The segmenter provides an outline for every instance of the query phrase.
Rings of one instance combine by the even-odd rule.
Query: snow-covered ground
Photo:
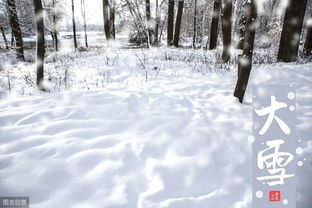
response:
[[[237,74],[236,66],[222,67],[215,64],[216,56],[206,51],[181,50],[163,48],[150,50],[132,49],[100,49],[87,52],[75,53],[63,52],[51,55],[47,58],[46,71],[46,84],[52,93],[42,93],[37,91],[33,82],[35,76],[34,65],[30,63],[12,65],[3,63],[1,72],[0,133],[0,195],[15,195],[30,196],[32,208],[102,208],[106,207],[141,208],[249,208],[251,204],[251,144],[247,139],[251,132],[251,88],[253,84],[286,83],[296,84],[297,92],[298,132],[303,141],[305,164],[298,168],[298,208],[309,208],[312,203],[312,119],[311,115],[312,103],[312,63],[260,65],[253,69],[245,103],[241,104],[232,96]]]

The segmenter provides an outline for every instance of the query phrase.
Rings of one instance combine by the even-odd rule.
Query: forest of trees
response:
[[[267,0],[261,7],[266,12],[258,13],[259,0],[210,0],[206,1],[192,0],[102,0],[103,20],[103,30],[107,43],[107,47],[111,47],[110,42],[114,41],[118,32],[122,30],[122,25],[131,24],[133,40],[142,47],[158,47],[166,36],[165,44],[170,47],[181,47],[181,38],[192,37],[192,49],[214,50],[219,44],[223,48],[219,63],[228,64],[233,56],[231,48],[242,49],[242,53],[238,58],[238,77],[234,95],[242,102],[252,66],[252,59],[254,43],[257,38],[255,33],[269,33],[273,31],[279,34],[280,38],[277,56],[277,62],[295,62],[300,54],[304,56],[311,56],[312,38],[312,25],[310,19],[309,24],[305,24],[305,19],[311,18],[312,10],[312,0],[289,0],[288,5],[283,11],[283,15],[277,15],[277,8],[281,1],[276,0]],[[80,0],[80,5],[83,22],[77,22],[75,9],[77,1],[71,0],[0,0],[0,29],[6,50],[15,49],[18,61],[25,61],[24,54],[25,45],[22,38],[37,34],[37,84],[40,90],[45,90],[41,83],[44,77],[45,40],[45,36],[51,35],[53,42],[54,51],[59,51],[59,35],[60,29],[59,24],[66,14],[65,7],[70,4],[71,10],[72,28],[74,48],[84,47],[88,49],[88,23],[86,17],[86,7],[89,2],[84,0]],[[81,25],[84,32],[84,45],[78,45],[77,38],[77,25]],[[302,50],[299,44],[303,45]]]

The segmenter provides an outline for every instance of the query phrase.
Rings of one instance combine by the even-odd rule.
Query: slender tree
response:
[[[148,38],[150,45],[152,42],[152,31],[150,27],[151,21],[151,11],[150,0],[145,0],[146,17],[147,28],[148,32]]]
[[[5,45],[5,47],[8,51],[9,48],[7,39],[5,33],[4,29],[1,25],[0,28],[3,38]]]
[[[44,65],[45,47],[44,30],[44,26],[43,13],[42,4],[41,0],[33,0],[36,18],[37,40],[37,59],[36,63],[37,69],[37,76],[36,83],[38,87],[40,90],[44,90],[43,84],[44,72]]]
[[[111,29],[110,23],[109,6],[109,1],[107,0],[103,0],[103,12],[104,26],[104,30],[106,38],[106,39],[108,42],[111,38],[111,33],[110,29]]]
[[[53,23],[53,38],[55,49],[57,52],[58,50],[58,38],[57,23],[56,7],[56,5],[55,0],[52,1],[53,7],[53,15],[52,19]]]
[[[194,4],[194,10],[193,25],[193,47],[195,50],[196,44],[196,36],[197,24],[196,26],[197,22],[197,0],[193,0],[195,1]]]
[[[155,23],[155,31],[153,44],[156,45],[158,45],[159,42],[158,39],[159,30],[160,18],[159,4],[158,0],[156,0],[155,15],[156,16],[155,20],[156,18]]]
[[[112,38],[115,40],[115,8],[116,10],[115,5],[115,1],[113,0],[110,7],[110,30]]]
[[[168,46],[172,46],[173,44],[174,28],[174,7],[175,1],[173,0],[168,0],[168,11],[167,28],[167,44]]]
[[[217,45],[218,29],[218,25],[220,13],[221,7],[221,0],[214,0],[213,11],[211,25],[210,33],[209,50],[215,49]]]
[[[178,7],[177,15],[176,20],[175,30],[174,37],[174,46],[177,47],[179,46],[179,42],[181,26],[182,16],[183,14],[184,0],[179,0]]]
[[[15,0],[7,0],[8,10],[8,15],[13,34],[16,44],[17,59],[21,61],[24,61],[24,47],[21,29],[20,26],[19,19],[17,13],[16,5]]]
[[[15,46],[14,45],[15,40],[14,35],[13,29],[12,28],[11,37],[11,47]]]
[[[85,0],[81,0],[81,8],[83,19],[83,25],[85,36],[85,45],[87,49],[88,47],[88,42],[87,31],[86,16],[85,4]]]
[[[244,1],[242,5],[242,8],[240,9],[241,13],[240,18],[238,23],[239,27],[239,32],[238,37],[239,35],[239,40],[237,46],[238,49],[243,49],[244,43],[244,37],[246,26],[247,21],[246,18],[246,13],[247,15],[245,5],[247,1],[245,0]]]
[[[257,15],[256,0],[251,0],[251,2],[246,3],[246,24],[245,39],[244,44],[243,55],[239,55],[238,77],[234,93],[234,96],[238,98],[241,103],[243,102],[243,98],[246,90],[252,66],[252,59],[254,43],[256,27],[256,19]]]
[[[161,12],[161,8],[162,4],[166,1],[164,0],[162,0],[162,1],[159,7],[159,14],[157,20],[158,18],[159,28],[159,35],[157,35],[157,39],[158,39],[157,41],[158,43],[161,42],[162,36],[164,31],[165,25],[166,27],[165,23],[167,22],[168,15],[165,16],[163,20],[162,21],[162,16],[160,10]]]
[[[74,44],[75,50],[78,46],[77,41],[76,29],[75,16],[75,11],[74,0],[72,0],[72,22],[73,32],[74,40]]]
[[[223,63],[227,63],[230,59],[231,55],[231,39],[232,21],[232,0],[223,0],[222,20],[222,22],[223,48],[222,57]]]
[[[278,54],[278,61],[285,62],[292,62],[297,60],[297,57],[300,39],[302,29],[303,25],[303,21],[306,8],[307,0],[289,0],[289,3],[286,9],[281,37],[280,42]]]
[[[304,55],[312,55],[312,25],[310,22],[307,27],[307,31],[306,38],[304,45],[304,49],[303,51]],[[310,15],[311,17],[312,20],[312,11]]]

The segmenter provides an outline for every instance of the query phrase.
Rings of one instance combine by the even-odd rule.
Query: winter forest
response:
[[[259,85],[290,84],[296,87],[296,121],[298,138],[303,151],[299,157],[304,161],[297,170],[297,208],[311,208],[312,196],[312,0],[0,0],[0,196],[28,196],[31,208],[215,208],[251,208],[253,191],[251,186],[252,136],[252,86]]]

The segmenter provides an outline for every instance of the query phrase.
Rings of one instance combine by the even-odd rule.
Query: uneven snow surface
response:
[[[245,104],[239,104],[232,95],[237,75],[236,70],[207,72],[203,75],[189,67],[172,69],[163,67],[157,76],[155,71],[150,76],[154,78],[146,82],[143,69],[138,69],[142,74],[137,75],[125,67],[116,72],[111,70],[112,79],[125,76],[130,84],[86,90],[73,90],[5,98],[0,103],[0,196],[29,195],[32,208],[122,208],[241,208],[251,208],[251,145],[247,139],[251,132],[251,85],[259,83],[276,83],[295,84],[297,88],[298,131],[301,138],[306,160],[303,167],[298,167],[298,208],[308,208],[312,203],[312,142],[311,138],[312,78],[312,64],[283,64],[269,67],[261,66],[253,70]],[[87,66],[75,66],[86,70]],[[29,69],[32,65],[23,67]]]

